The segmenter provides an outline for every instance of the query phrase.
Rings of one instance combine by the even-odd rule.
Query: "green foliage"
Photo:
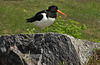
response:
[[[31,34],[35,33],[35,28],[31,29],[32,30],[29,29],[28,28],[26,33]]]
[[[96,39],[90,39],[90,41],[97,42],[99,42],[100,44],[100,40]]]
[[[83,30],[87,29],[86,25],[84,23],[81,27],[82,31]]]
[[[81,30],[85,30],[86,28],[85,24],[84,24],[81,26],[79,26],[79,22],[77,22],[73,20],[69,19],[71,20],[68,20],[67,22],[64,20],[56,21],[55,24],[54,24],[51,26],[45,29],[46,32],[50,32],[50,31],[58,33],[67,34],[71,35],[77,38],[81,38],[82,32],[81,34]]]

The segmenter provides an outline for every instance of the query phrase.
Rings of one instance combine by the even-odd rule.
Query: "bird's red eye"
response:
[[[53,8],[56,9],[56,7]]]

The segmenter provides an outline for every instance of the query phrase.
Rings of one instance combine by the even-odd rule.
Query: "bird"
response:
[[[42,28],[43,33],[45,28],[50,26],[50,25],[54,23],[55,19],[57,18],[57,14],[56,13],[58,12],[63,15],[66,16],[66,14],[62,13],[58,8],[56,5],[51,5],[53,6],[49,6],[47,10],[44,10],[40,11],[37,13],[32,17],[28,19],[26,19],[28,24],[28,22],[33,23],[35,23],[33,24],[41,28]]]

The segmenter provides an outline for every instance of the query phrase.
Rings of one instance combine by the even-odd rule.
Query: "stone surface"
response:
[[[95,50],[93,50],[97,48],[100,49],[100,43],[88,41],[80,39],[77,39],[71,36],[66,35],[71,39],[71,41],[75,48],[80,59],[80,61],[82,65],[87,64],[87,62],[88,62],[90,57],[94,54]]]
[[[68,35],[55,33],[49,33],[43,34],[45,33],[41,34],[43,33],[39,34],[29,34],[25,35],[27,34],[12,35],[8,35],[0,36],[0,65],[61,65],[59,64],[64,65],[62,64],[67,65],[84,65],[86,63],[93,53],[93,48],[98,48],[100,47],[100,43],[96,43],[92,42],[79,39],[75,39],[74,37]],[[12,49],[10,48],[15,47],[15,45],[18,47],[12,50]]]

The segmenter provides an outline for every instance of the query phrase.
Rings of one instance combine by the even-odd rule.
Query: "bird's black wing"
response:
[[[43,17],[43,15],[41,14],[37,14],[39,15],[35,15],[35,16],[25,20],[27,20],[27,22],[31,22],[40,21]]]
[[[28,19],[27,20],[26,18],[27,22],[31,22],[40,21],[43,17],[44,16],[40,13],[46,13],[44,9],[43,11],[38,12],[36,15]]]

